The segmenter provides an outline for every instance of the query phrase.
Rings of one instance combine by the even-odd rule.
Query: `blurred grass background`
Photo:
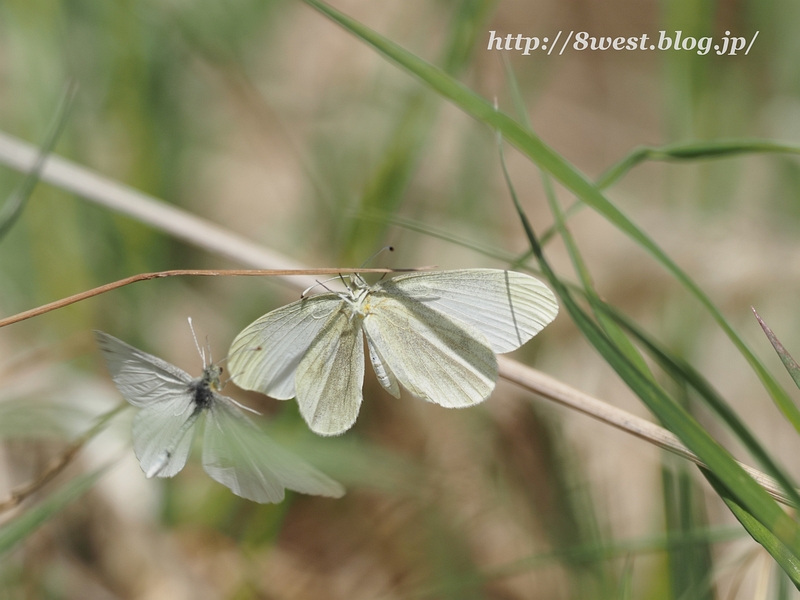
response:
[[[259,506],[239,499],[206,477],[196,460],[168,482],[146,481],[128,448],[125,419],[87,448],[71,474],[86,472],[119,451],[125,457],[93,490],[0,559],[0,587],[7,598],[788,598],[793,597],[762,549],[739,532],[732,516],[695,470],[636,439],[533,398],[502,382],[488,403],[468,411],[448,411],[407,397],[395,402],[368,376],[359,424],[340,440],[314,440],[292,405],[242,393],[235,396],[273,417],[274,433],[350,487],[343,501],[293,496],[280,506]],[[493,133],[442,101],[359,42],[298,2],[260,0],[171,1],[0,0],[0,130],[38,144],[45,138],[67,79],[80,83],[78,97],[56,152],[120,181],[189,210],[313,266],[356,266],[387,242],[399,250],[381,262],[389,266],[436,264],[444,268],[508,265],[498,260],[401,225],[413,223],[519,256],[528,246],[502,180]],[[688,0],[591,2],[448,0],[379,3],[339,0],[335,6],[438,65],[511,112],[512,105],[499,53],[485,51],[488,31],[553,37],[560,28],[623,37],[680,29],[687,35],[760,34],[749,57],[639,52],[510,56],[535,131],[591,178],[638,145],[747,135],[800,143],[798,5],[787,0],[766,3]],[[6,329],[1,340],[4,405],[21,426],[3,431],[0,479],[4,491],[30,479],[95,415],[119,400],[86,334],[92,327],[105,330],[196,373],[200,366],[184,320],[191,314],[220,356],[244,324],[297,295],[267,280],[182,280],[141,283]],[[642,164],[611,191],[609,195],[696,279],[782,381],[791,384],[748,310],[754,304],[795,357],[800,351],[800,323],[795,310],[800,270],[798,161],[774,155],[690,164]],[[0,310],[6,315],[144,270],[234,266],[49,186],[39,185],[18,224],[0,244]],[[595,214],[585,210],[569,221],[602,295],[704,373],[797,478],[798,440],[727,339],[676,283],[641,250]],[[518,354],[519,359],[638,415],[648,412],[563,316]],[[538,232],[552,224],[536,168],[514,151],[507,158],[519,194]],[[743,457],[723,428],[685,393],[685,403],[711,431]],[[23,176],[0,167],[0,196],[7,197]],[[570,262],[559,241],[547,248],[553,264],[566,273]]]

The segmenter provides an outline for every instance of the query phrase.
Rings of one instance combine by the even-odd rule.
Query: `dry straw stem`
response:
[[[667,430],[651,422],[627,412],[569,386],[548,375],[506,357],[498,357],[499,371],[501,377],[539,395],[634,435],[672,453],[687,459],[702,467],[706,466],[698,457],[682,444],[676,436]],[[775,480],[762,472],[741,463],[739,464],[774,498],[780,502],[789,505],[793,505]]]
[[[251,267],[262,269],[286,269],[303,270],[303,266],[289,258],[267,249],[236,234],[159,200],[101,176],[81,166],[50,154],[41,172],[42,180],[103,206],[132,217],[205,250]],[[702,462],[669,431],[644,419],[635,416],[569,386],[532,368],[502,356],[499,361],[500,376],[532,392],[611,425],[702,466]],[[35,147],[0,132],[0,162],[25,173],[35,166],[37,154]],[[777,483],[764,473],[743,465],[746,470],[777,500],[785,504],[791,504]],[[302,290],[314,284],[314,278],[283,276],[283,280],[296,289]]]
[[[370,268],[372,269],[352,268],[283,269],[217,270],[199,270],[195,269],[179,270],[172,270],[139,274],[91,289],[0,320],[0,328],[19,322],[122,287],[141,281],[178,276],[273,276],[277,277],[323,275],[338,275],[357,272],[362,273],[377,273],[412,272],[430,269],[431,267],[400,269]]]

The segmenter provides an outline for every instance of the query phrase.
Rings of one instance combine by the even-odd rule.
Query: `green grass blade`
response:
[[[77,91],[77,84],[69,83],[59,103],[54,121],[40,150],[33,168],[27,174],[21,183],[8,198],[0,210],[0,240],[2,240],[21,215],[30,196],[38,183],[41,171],[48,156],[52,151],[60,136],[68,119],[71,106]]]
[[[715,389],[709,381],[689,363],[670,352],[619,311],[610,305],[603,303],[598,308],[605,311],[633,336],[669,376],[679,383],[685,383],[692,387],[709,408],[725,423],[765,471],[779,482],[788,496],[800,507],[800,494],[792,477],[774,460],[755,436],[727,402]]]
[[[370,45],[419,79],[431,89],[477,119],[496,130],[540,167],[553,176],[585,203],[593,208],[650,253],[688,290],[699,300],[749,363],[776,404],[793,426],[800,432],[800,410],[787,393],[753,353],[702,289],[648,236],[603,195],[599,188],[548,145],[509,116],[495,109],[492,104],[435,66],[416,56],[374,31],[319,0],[302,0]]]
[[[557,198],[551,177],[548,173],[540,171],[543,186],[548,204],[555,221],[554,228],[558,232],[566,247],[575,271],[583,286],[582,292],[590,299],[599,301],[590,272],[578,248],[577,243],[566,225],[566,221]],[[653,378],[648,366],[638,351],[615,321],[604,312],[592,309],[598,322],[614,344],[618,346],[632,363],[643,373]],[[532,129],[518,84],[512,68],[504,53],[504,64],[511,94],[517,114],[528,130]],[[502,135],[498,133],[498,145],[502,172],[515,205],[520,205],[507,168],[504,153]]]
[[[741,155],[770,153],[775,154],[800,154],[800,146],[760,139],[724,139],[709,141],[701,141],[683,142],[657,147],[646,146],[637,148],[610,167],[597,179],[595,184],[599,190],[607,189],[615,184],[633,168],[646,161],[665,161],[676,162],[719,159]],[[564,212],[569,218],[585,206],[582,202],[577,201]],[[553,227],[542,233],[540,240],[543,246],[551,239],[555,232]]]
[[[672,460],[666,455],[662,467],[662,485],[667,535],[682,537],[694,531],[707,528],[708,524],[703,498],[703,492],[696,483],[685,463]],[[679,598],[689,596],[698,600],[713,600],[715,597],[713,585],[706,585],[713,581],[713,564],[710,543],[700,543],[684,548],[669,548],[668,553],[672,598]],[[669,463],[675,463],[674,469],[670,467]]]
[[[588,340],[626,383],[661,421],[707,464],[710,470],[727,488],[735,493],[738,502],[745,508],[793,552],[795,557],[800,555],[800,528],[778,505],[707,432],[685,409],[675,402],[659,387],[653,384],[652,380],[638,370],[573,299],[572,294],[552,269],[543,254],[541,247],[524,211],[519,203],[514,203],[529,241],[543,271],[576,324]]]
[[[672,144],[659,147],[641,147],[636,149],[605,171],[596,182],[596,186],[600,189],[605,189],[613,185],[633,168],[645,161],[683,161],[703,159],[716,159],[747,154],[761,154],[765,153],[786,154],[800,154],[800,146],[791,144],[758,139],[729,139],[697,142],[688,142]]]
[[[634,565],[632,557],[627,557],[620,580],[619,588],[617,596],[618,600],[631,600],[632,596],[633,568]]]
[[[791,600],[791,591],[789,585],[790,581],[791,581],[787,574],[782,570],[775,570],[775,588],[776,588],[774,600]]]
[[[600,302],[600,298],[595,289],[592,278],[577,246],[576,241],[567,227],[563,213],[557,199],[549,177],[543,178],[545,193],[550,209],[555,219],[555,226],[567,249],[575,269],[583,285],[583,291],[592,306],[596,319],[613,344],[617,346],[640,372],[646,375],[655,383],[652,373],[640,353],[628,338],[622,329],[606,312],[595,308]],[[508,172],[503,161],[503,173],[511,191],[513,189]],[[519,204],[517,199],[514,204]]]
[[[711,473],[703,471],[705,476],[732,512],[752,537],[764,547],[776,561],[795,586],[800,590],[800,560],[795,553],[757,519],[741,505],[734,494]]]
[[[76,477],[60,489],[52,494],[41,503],[25,512],[20,516],[0,528],[0,554],[5,553],[32,533],[48,520],[57,514],[68,505],[80,497],[92,487],[106,471],[109,467],[104,467],[91,473]]]

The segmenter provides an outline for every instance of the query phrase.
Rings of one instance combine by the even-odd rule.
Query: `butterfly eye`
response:
[[[221,375],[224,371],[224,368],[220,367],[219,370],[219,371]]]

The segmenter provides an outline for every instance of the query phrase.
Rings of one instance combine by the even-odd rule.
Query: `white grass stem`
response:
[[[153,227],[216,255],[255,269],[303,269],[301,264],[279,253],[273,251],[217,225],[144,193],[100,175],[73,162],[51,154],[47,158],[40,174],[40,180]],[[0,131],[0,163],[27,174],[36,166],[39,148]],[[293,287],[307,288],[315,283],[314,276],[304,277],[281,278]]]
[[[668,451],[691,461],[700,466],[706,465],[693,453],[671,432],[647,420],[632,414],[569,386],[546,374],[503,356],[498,358],[500,376],[532,392],[615,427]],[[777,482],[772,478],[758,470],[740,463],[745,470],[777,500],[787,505],[792,504]]]

